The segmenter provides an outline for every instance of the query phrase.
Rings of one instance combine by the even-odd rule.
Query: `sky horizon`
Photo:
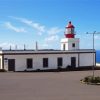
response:
[[[40,49],[60,49],[60,40],[65,37],[64,36],[65,27],[68,23],[70,20],[75,27],[76,36],[76,38],[80,38],[80,48],[83,49],[92,49],[92,35],[88,34],[85,33],[87,32],[92,33],[95,31],[98,33],[100,32],[100,6],[100,0],[53,0],[1,0],[0,5],[0,14],[1,12],[0,19],[0,47],[2,47],[4,49],[9,49],[11,45],[13,50],[14,48],[15,50],[16,44],[18,49],[22,49],[24,48],[24,44],[26,45],[26,49],[35,49],[35,44],[37,40],[39,48]],[[97,34],[96,34],[94,38],[95,38],[95,49],[100,50],[100,34]]]

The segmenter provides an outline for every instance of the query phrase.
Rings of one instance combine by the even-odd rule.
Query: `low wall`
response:
[[[96,66],[99,67],[100,67],[100,63],[96,63]]]

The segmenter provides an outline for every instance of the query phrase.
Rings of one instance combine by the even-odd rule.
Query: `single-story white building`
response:
[[[23,71],[28,70],[28,71],[40,69],[41,70],[54,69],[58,69],[59,67],[62,68],[67,68],[68,66],[77,67],[75,68],[80,67],[86,67],[93,66],[93,53],[95,56],[95,52],[92,51],[94,50],[89,50],[90,49],[86,50],[80,50],[74,51],[76,50],[72,51],[74,50],[68,51],[57,51],[53,50],[42,51],[24,50],[4,50],[0,52],[0,69],[4,69],[10,71]],[[94,63],[95,65],[95,61],[94,59]]]
[[[54,69],[63,68],[63,69],[68,67],[69,66],[73,67],[74,68],[87,67],[94,66],[96,62],[96,54],[95,50],[91,49],[79,49],[79,38],[75,38],[74,30],[74,26],[73,26],[70,21],[67,27],[66,26],[65,34],[65,38],[61,39],[61,50],[41,50],[35,49],[37,50],[1,50],[0,53],[0,69],[4,69],[8,71],[27,71],[44,70],[49,70]]]

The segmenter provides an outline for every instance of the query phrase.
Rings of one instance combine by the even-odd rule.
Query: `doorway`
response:
[[[8,71],[15,71],[15,59],[8,59]]]
[[[74,69],[76,66],[76,57],[71,57],[71,65]]]
[[[33,59],[29,58],[27,60],[27,68],[33,68]]]

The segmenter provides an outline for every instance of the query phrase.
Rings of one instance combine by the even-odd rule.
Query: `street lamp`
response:
[[[85,34],[92,34],[93,36],[93,68],[92,66],[93,74],[93,79],[94,77],[94,61],[95,55],[94,54],[95,50],[94,45],[94,36],[95,34],[100,34],[100,31],[99,33],[95,33],[97,32],[95,31],[92,33],[88,33],[88,32]]]

